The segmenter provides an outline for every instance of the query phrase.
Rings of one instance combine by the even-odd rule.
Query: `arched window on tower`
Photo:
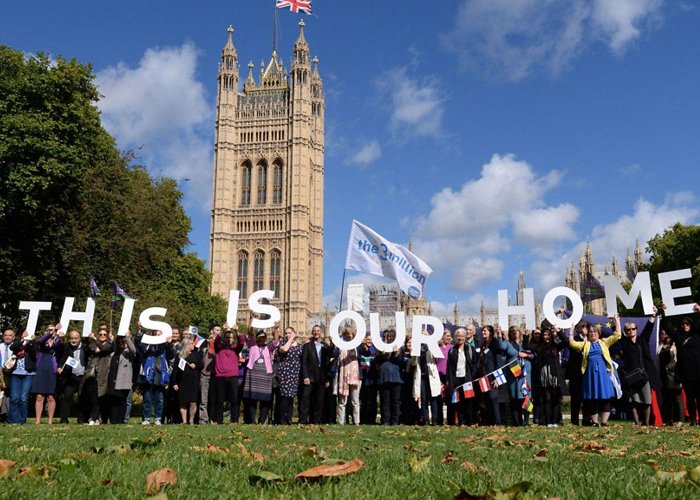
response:
[[[257,182],[257,204],[262,205],[266,204],[267,198],[266,199],[267,187],[267,173],[268,169],[267,164],[262,160],[257,166],[258,177]]]
[[[282,161],[278,159],[274,161],[273,170],[273,204],[278,205],[282,203],[282,192],[283,174],[283,170]]]
[[[263,289],[264,271],[264,252],[260,250],[255,252],[254,263],[253,290],[254,292]]]
[[[270,289],[274,291],[275,298],[279,298],[280,296],[281,254],[277,249],[272,250],[270,257]]]
[[[241,205],[246,206],[250,206],[251,198],[250,194],[251,188],[252,168],[249,162],[244,162],[241,168]]]
[[[248,270],[248,254],[245,250],[238,253],[237,280],[237,288],[240,294],[240,298],[247,298]]]

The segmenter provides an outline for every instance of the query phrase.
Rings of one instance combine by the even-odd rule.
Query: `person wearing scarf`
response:
[[[255,423],[259,405],[260,411],[257,421],[260,424],[267,423],[272,404],[274,371],[272,361],[273,354],[278,345],[281,334],[281,327],[277,323],[274,328],[274,340],[267,344],[267,335],[264,330],[259,330],[254,337],[248,336],[249,356],[243,394],[244,402],[244,423]]]
[[[346,422],[346,408],[349,399],[352,406],[353,423],[358,426],[360,422],[360,395],[361,383],[359,371],[359,365],[357,349],[350,350],[340,350],[337,357],[338,361],[338,384],[337,391],[338,395],[337,416],[337,423],[343,426]],[[353,332],[348,329],[344,329],[342,335],[343,339],[349,342],[353,337]]]

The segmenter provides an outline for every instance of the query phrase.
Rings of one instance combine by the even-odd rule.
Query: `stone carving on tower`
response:
[[[282,323],[293,327],[301,334],[306,333],[308,317],[322,314],[323,222],[324,145],[324,94],[317,59],[311,59],[301,20],[289,75],[285,70],[275,48],[267,65],[263,63],[258,81],[254,78],[252,60],[248,65],[248,74],[240,93],[238,56],[233,41],[233,27],[228,27],[228,39],[222,51],[218,77],[217,114],[216,118],[213,193],[209,263],[212,274],[211,292],[227,298],[230,289],[240,290],[239,319],[248,320],[247,298],[259,289],[272,289],[276,294],[271,303],[279,308],[282,314]]]

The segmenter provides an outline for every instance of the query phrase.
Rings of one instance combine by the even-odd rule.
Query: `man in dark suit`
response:
[[[317,325],[312,328],[310,341],[303,346],[301,361],[301,395],[299,403],[299,424],[316,424],[320,423],[323,406],[325,389],[329,384],[327,376],[330,354],[328,349],[322,341],[322,329]]]

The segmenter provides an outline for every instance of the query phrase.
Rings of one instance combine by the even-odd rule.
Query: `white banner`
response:
[[[353,222],[346,257],[345,269],[357,271],[391,278],[397,281],[402,291],[415,300],[422,296],[426,278],[432,273],[432,269],[418,257],[403,246],[390,242],[371,229],[355,220]]]

